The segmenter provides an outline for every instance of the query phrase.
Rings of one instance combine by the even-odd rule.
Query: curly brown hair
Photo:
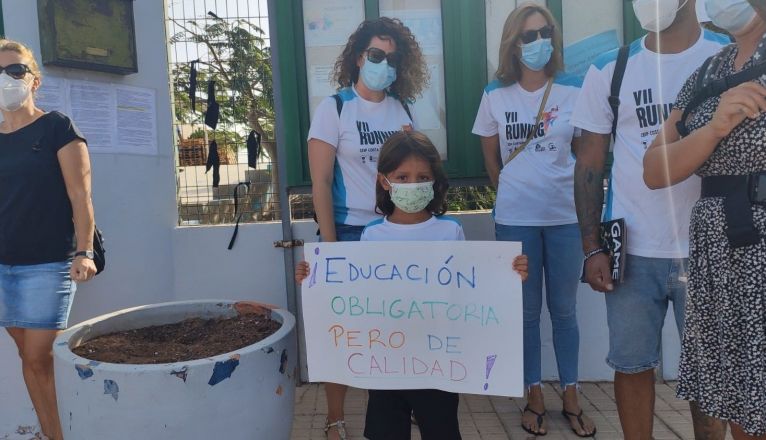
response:
[[[434,197],[425,209],[435,216],[442,216],[447,210],[446,197],[449,186],[447,175],[443,167],[440,155],[436,148],[426,135],[415,131],[400,131],[389,137],[382,147],[378,159],[377,171],[384,176],[396,170],[404,161],[413,156],[421,158],[429,163],[434,177]],[[389,192],[382,187],[378,180],[376,186],[376,212],[389,217],[394,211],[394,206]]]
[[[382,17],[372,20],[365,20],[350,37],[342,53],[335,62],[333,78],[341,88],[352,86],[358,80],[359,72],[357,61],[362,54],[368,47],[373,37],[394,41],[401,60],[397,68],[397,78],[389,88],[390,92],[403,101],[411,102],[415,100],[427,86],[429,78],[426,63],[420,47],[411,31],[398,19],[386,17]]]

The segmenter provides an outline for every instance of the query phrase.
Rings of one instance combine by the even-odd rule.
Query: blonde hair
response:
[[[42,74],[32,51],[22,43],[13,40],[5,39],[0,39],[0,52],[12,51],[18,53],[32,72],[32,73],[38,80],[42,80]]]
[[[525,20],[536,13],[542,14],[548,24],[553,27],[552,43],[554,50],[550,60],[544,69],[546,75],[551,78],[564,67],[562,54],[563,40],[560,27],[550,11],[546,7],[530,2],[526,2],[516,8],[507,18],[503,28],[499,53],[499,64],[495,77],[506,86],[520,80],[522,71],[520,59],[521,53],[519,45],[520,36],[523,31]]]

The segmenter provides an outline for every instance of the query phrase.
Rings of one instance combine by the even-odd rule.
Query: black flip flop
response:
[[[529,412],[537,416],[537,420],[538,432],[533,431],[522,423],[521,424],[522,429],[528,433],[537,436],[543,436],[547,435],[548,431],[542,433],[538,431],[542,428],[545,414],[546,416],[546,411],[539,413],[531,409],[527,403],[522,413]]]
[[[571,427],[571,417],[576,417],[577,421],[579,424],[581,429],[584,431],[585,427],[583,419],[582,418],[583,412],[582,408],[578,414],[572,413],[562,409],[561,413],[564,418],[566,418]],[[574,434],[582,438],[594,437],[597,431],[596,427],[594,426],[593,432],[589,434],[582,435],[578,433],[576,429],[571,428]]]

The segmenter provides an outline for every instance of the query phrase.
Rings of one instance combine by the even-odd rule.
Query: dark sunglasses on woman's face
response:
[[[384,59],[387,60],[388,65],[392,67],[397,67],[399,63],[400,57],[397,52],[392,52],[387,54],[384,50],[375,47],[371,47],[365,50],[367,56],[367,60],[375,64],[381,63]]]
[[[540,38],[547,39],[552,37],[553,33],[554,27],[550,25],[545,26],[535,30],[531,30],[525,31],[520,34],[520,39],[524,44],[528,44],[538,40],[538,34]]]
[[[10,76],[15,79],[22,79],[28,73],[32,73],[28,66],[24,64],[17,63],[15,64],[11,64],[4,67],[0,67],[0,74],[4,72]]]

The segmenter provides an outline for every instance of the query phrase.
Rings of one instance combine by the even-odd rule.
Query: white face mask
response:
[[[672,25],[676,18],[677,12],[687,4],[688,0],[684,0],[679,6],[679,0],[633,0],[633,7],[635,14],[643,29],[655,33],[663,31]]]
[[[706,12],[715,25],[731,33],[735,33],[740,31],[746,27],[755,17],[757,13],[753,7],[745,0],[706,0],[705,3]]]
[[[390,194],[393,204],[401,210],[407,213],[416,213],[425,209],[434,197],[434,188],[433,190],[434,181],[411,183],[392,183],[386,178],[387,183],[391,186]]]
[[[11,112],[17,110],[22,107],[31,94],[31,85],[23,79],[15,79],[3,72],[0,76],[0,108],[4,111]]]

